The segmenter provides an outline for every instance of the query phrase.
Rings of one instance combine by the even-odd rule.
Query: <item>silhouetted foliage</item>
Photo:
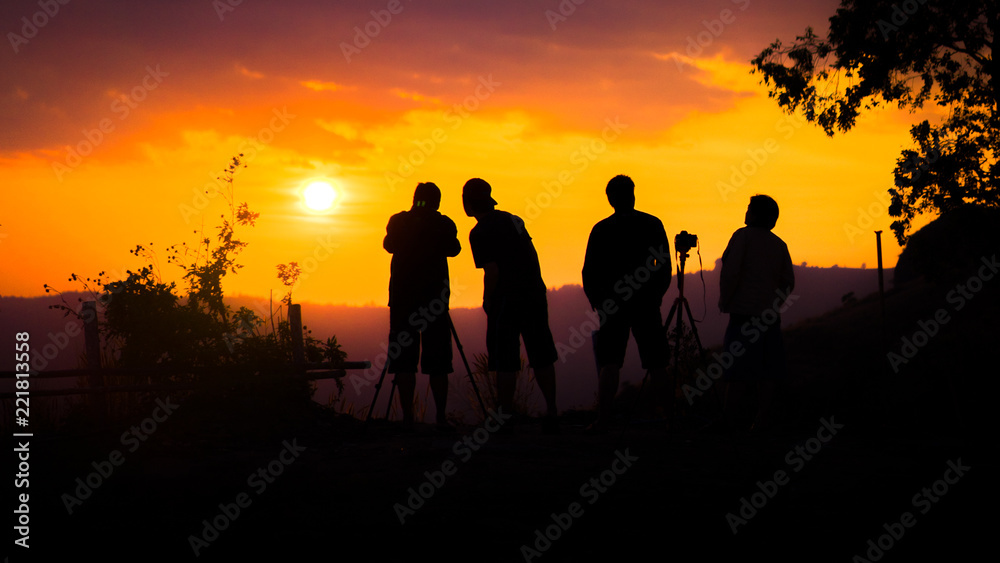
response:
[[[893,0],[844,0],[831,20],[827,40],[820,39],[810,27],[788,47],[778,39],[751,61],[780,106],[790,112],[801,109],[806,119],[821,126],[828,135],[853,128],[860,113],[886,103],[914,111],[929,101],[948,110],[948,115],[936,126],[925,120],[913,126],[910,132],[916,147],[902,151],[894,169],[895,187],[889,189],[892,229],[899,243],[904,245],[912,220],[922,212],[942,213],[970,203],[997,207],[998,153],[1000,149],[1000,118],[997,111],[1000,83],[992,51],[994,32],[998,22],[997,0],[931,0],[899,3]]]
[[[112,364],[118,367],[166,366],[173,368],[170,380],[186,379],[187,368],[250,366],[246,369],[224,369],[201,382],[204,390],[224,395],[240,394],[308,401],[313,393],[313,384],[301,378],[275,376],[294,361],[290,322],[271,312],[264,318],[245,306],[234,312],[225,302],[222,285],[223,276],[237,273],[241,267],[236,257],[248,245],[238,237],[237,228],[254,226],[259,214],[251,211],[246,203],[235,203],[232,178],[240,166],[242,154],[233,159],[220,178],[225,183],[220,193],[228,204],[229,215],[222,215],[215,238],[198,231],[199,242],[192,246],[182,244],[168,247],[167,262],[181,268],[188,287],[183,298],[177,294],[176,283],[164,283],[156,266],[156,256],[150,245],[139,245],[129,252],[149,262],[137,271],[127,270],[125,279],[111,280],[102,272],[94,279],[71,275],[70,281],[80,281],[104,307],[104,317],[101,326]],[[334,366],[345,361],[346,355],[334,336],[323,342],[313,338],[307,328],[303,327],[306,362],[330,361]],[[279,277],[290,287],[300,271],[294,262],[287,267],[279,266]],[[54,307],[78,316],[77,310],[65,303]],[[282,302],[291,304],[290,290]],[[46,292],[55,290],[46,284]]]
[[[471,368],[479,393],[487,409],[496,410],[500,405],[497,393],[497,372],[489,370],[489,361],[488,354],[480,353],[473,356]],[[513,404],[515,414],[524,415],[530,415],[535,406],[532,397],[532,384],[533,376],[528,373],[526,360],[522,355],[519,369],[516,373],[516,384]],[[475,412],[479,414],[479,403],[471,383],[465,386],[465,396]]]
[[[894,286],[899,287],[921,278],[944,287],[963,281],[978,272],[984,260],[991,261],[1000,249],[1000,232],[996,229],[1000,221],[1000,209],[967,206],[946,213],[914,233],[900,255],[894,270]]]

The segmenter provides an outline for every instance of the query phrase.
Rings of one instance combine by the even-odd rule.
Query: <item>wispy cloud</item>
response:
[[[333,82],[326,82],[317,80],[301,81],[301,85],[313,91],[334,91],[351,90],[354,88],[350,88],[344,85]]]
[[[264,74],[260,72],[250,70],[246,67],[242,65],[237,65],[236,68],[239,73],[244,76],[250,78],[255,79],[259,79],[264,78]]]

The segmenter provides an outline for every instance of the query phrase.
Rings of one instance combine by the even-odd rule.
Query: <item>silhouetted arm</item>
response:
[[[478,224],[470,233],[470,247],[476,267],[484,269],[484,282],[483,305],[484,310],[489,314],[492,298],[499,281],[499,266],[494,246],[487,232],[482,229],[482,224]]]
[[[669,288],[672,277],[672,266],[670,258],[670,252],[669,241],[661,221],[657,221],[657,231],[651,246],[655,253],[659,258],[657,259],[658,269],[653,272],[656,280],[658,290],[658,294],[661,300]]]
[[[792,262],[786,246],[784,248],[785,254],[779,279],[780,288],[787,291],[789,294],[793,291],[795,284],[794,272]]]
[[[729,307],[737,289],[743,264],[742,263],[745,252],[745,242],[741,232],[737,231],[731,238],[722,258],[722,265],[720,277],[720,295],[719,306],[722,313],[729,313]]]
[[[499,265],[495,262],[490,262],[483,265],[484,273],[484,287],[483,308],[489,314],[492,304],[492,299],[499,280]]]
[[[584,291],[592,308],[596,310],[604,296],[598,288],[600,284],[600,272],[601,268],[598,257],[599,251],[595,238],[596,227],[591,232],[589,237],[585,254],[585,259],[582,271],[582,281]]]
[[[457,227],[453,221],[449,218],[445,217],[448,226],[447,229],[443,249],[445,255],[449,257],[455,257],[461,252],[461,245],[457,237]]]
[[[386,229],[386,235],[383,242],[383,246],[386,251],[390,253],[395,253],[399,248],[399,240],[398,230],[396,227],[396,217],[395,215],[389,219]]]

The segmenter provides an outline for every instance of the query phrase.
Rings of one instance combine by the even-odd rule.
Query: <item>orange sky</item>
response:
[[[386,302],[390,256],[380,247],[389,215],[408,208],[417,182],[434,181],[443,191],[442,211],[457,223],[464,251],[451,261],[455,306],[479,305],[483,274],[474,268],[467,242],[474,220],[463,215],[460,192],[465,179],[481,176],[493,185],[498,207],[524,217],[535,242],[547,286],[579,283],[586,242],[591,226],[610,212],[603,190],[609,178],[622,172],[635,179],[637,208],[661,217],[671,238],[682,229],[699,235],[705,266],[711,268],[742,219],[749,195],[767,192],[782,206],[776,233],[786,241],[796,264],[875,267],[874,229],[882,229],[886,266],[893,266],[898,252],[884,205],[896,157],[909,144],[908,125],[923,117],[889,109],[864,115],[853,132],[832,138],[778,109],[747,62],[777,37],[789,42],[811,24],[822,34],[838,3],[749,0],[695,1],[472,2],[387,0],[332,7],[323,2],[207,2],[66,4],[54,15],[38,16],[37,2],[8,2],[0,10],[8,42],[0,51],[0,256],[3,266],[0,295],[42,295],[44,283],[74,291],[69,275],[119,274],[143,264],[127,252],[138,243],[159,248],[196,239],[195,230],[212,231],[226,208],[222,198],[203,199],[205,188],[240,151],[248,165],[235,179],[236,197],[261,214],[256,227],[238,233],[250,245],[241,256],[242,272],[225,280],[227,294],[282,295],[275,265],[295,261],[306,269],[294,294],[296,301],[382,305]],[[301,204],[303,186],[322,177],[337,186],[340,201],[329,213],[310,212]],[[158,266],[166,280],[179,277],[161,253]]]

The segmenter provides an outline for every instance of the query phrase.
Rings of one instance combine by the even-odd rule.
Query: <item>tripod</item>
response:
[[[671,323],[676,313],[676,323],[675,327],[676,339],[672,353],[672,359],[675,375],[674,379],[675,385],[680,383],[679,371],[682,339],[683,313],[687,313],[688,320],[697,345],[699,362],[705,357],[705,350],[701,342],[689,304],[684,294],[684,277],[685,263],[688,256],[689,247],[684,250],[677,249],[679,257],[678,276],[678,284],[679,294],[673,303],[663,329],[668,331]],[[717,408],[722,409],[722,402],[718,395],[718,391],[713,385],[713,394],[716,399]],[[676,388],[671,391],[676,394]]]
[[[689,323],[697,344],[698,348],[700,354],[704,352],[688,301],[684,295],[684,273],[686,260],[688,257],[688,249],[682,250],[678,249],[679,258],[678,273],[678,286],[679,294],[672,305],[666,321],[664,325],[664,330],[668,330],[675,313],[677,314],[675,331],[677,335],[677,339],[675,345],[672,355],[675,370],[678,363],[680,351],[683,319],[683,312],[687,313]]]
[[[671,355],[673,359],[675,375],[673,388],[669,389],[667,400],[671,402],[668,411],[668,419],[672,418],[676,391],[678,364],[680,355],[681,339],[684,312],[687,313],[688,320],[696,341],[700,355],[704,353],[689,304],[684,294],[684,273],[686,260],[689,256],[688,251],[691,247],[681,250],[675,238],[675,247],[679,256],[678,261],[678,272],[677,276],[679,294],[672,305],[667,318],[663,326],[663,330],[668,331],[676,313],[676,328],[677,340]],[[635,411],[647,382],[650,377],[650,372],[648,369],[643,378],[632,410]],[[619,437],[619,443],[628,427],[630,420],[626,418],[626,423]]]
[[[469,364],[466,357],[456,329],[449,312],[444,314],[446,314],[452,336],[457,346],[468,376],[483,413],[485,419],[488,415],[487,410],[480,394]],[[373,410],[377,401],[378,395],[391,361],[391,357],[387,359],[379,380],[375,387],[375,392],[372,403],[369,409],[366,423],[372,419]],[[388,419],[391,410],[392,402],[396,387],[396,381],[393,379],[386,411],[384,418]]]

